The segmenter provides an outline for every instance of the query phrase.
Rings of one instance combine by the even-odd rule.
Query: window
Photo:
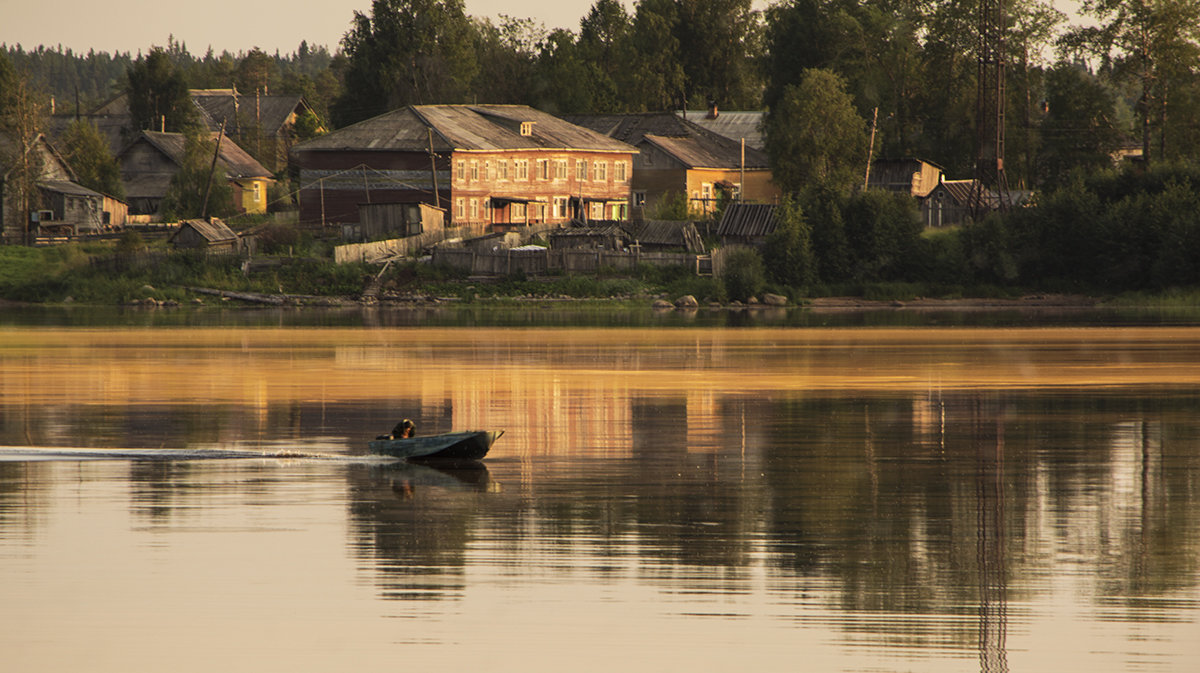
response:
[[[489,182],[495,182],[495,171],[493,165],[491,161],[484,161],[484,169],[485,179]]]
[[[646,199],[646,193],[643,191],[635,191],[633,194],[633,205],[636,207],[644,207]]]
[[[623,221],[628,220],[628,203],[622,203],[614,207],[616,210],[615,219],[621,220]]]
[[[479,200],[475,198],[471,198],[469,201],[470,219],[473,221],[477,221],[479,218]]]
[[[550,176],[549,171],[549,162],[545,159],[540,159],[536,161],[537,180],[548,180]]]
[[[565,160],[554,160],[554,176],[556,180],[565,180],[567,177],[567,161]]]
[[[623,182],[627,180],[627,163],[622,161],[614,163],[614,176],[616,181]]]
[[[522,122],[520,125],[520,136],[531,136],[532,134],[534,122]]]
[[[508,165],[508,160],[500,160],[498,163],[498,180],[508,180],[509,176]]]
[[[562,219],[567,217],[568,207],[568,201],[567,197],[554,197],[553,204],[553,217],[557,219]]]
[[[465,181],[466,176],[465,169],[466,164],[465,161],[460,159],[456,161],[455,168],[455,179],[457,182],[461,182]]]
[[[587,180],[587,161],[583,159],[578,159],[576,162],[576,179],[582,181]]]
[[[455,217],[457,220],[461,220],[465,218],[465,198],[459,197],[455,199]]]
[[[528,180],[529,174],[529,164],[528,160],[515,160],[516,178],[518,180]]]
[[[262,183],[258,182],[253,182],[253,201],[257,203],[262,201]]]
[[[593,170],[593,180],[602,182],[607,181],[607,162],[598,161],[594,163]]]
[[[479,168],[478,161],[472,160],[470,163],[470,181],[475,182],[479,180]]]
[[[511,206],[510,217],[510,221],[515,222],[524,222],[526,219],[526,204],[522,203],[513,203]]]
[[[589,205],[589,219],[594,220],[604,220],[604,203],[600,202],[596,202]]]

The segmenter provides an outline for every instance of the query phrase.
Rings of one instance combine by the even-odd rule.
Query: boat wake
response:
[[[359,464],[386,464],[396,462],[397,458],[375,455],[350,455],[328,451],[291,448],[270,449],[232,448],[163,448],[155,449],[23,446],[0,446],[0,462],[83,461],[117,460],[130,461],[191,461],[224,460],[310,460],[332,461]]]

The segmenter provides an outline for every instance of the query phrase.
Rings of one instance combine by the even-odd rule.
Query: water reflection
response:
[[[790,670],[802,648],[830,669],[1045,670],[1061,659],[1090,670],[1140,670],[1149,659],[1182,671],[1200,662],[1191,633],[1200,619],[1200,359],[1193,330],[719,331],[357,330],[18,331],[0,334],[0,443],[34,452],[45,447],[117,447],[112,459],[94,464],[0,460],[0,586],[24,586],[4,568],[21,554],[35,555],[57,520],[75,511],[110,513],[117,540],[133,529],[153,536],[115,554],[127,564],[177,548],[195,553],[194,533],[206,531],[227,572],[253,574],[239,554],[260,537],[295,531],[298,558],[349,555],[354,581],[406,624],[403,644],[435,648],[450,664],[463,664],[454,629],[489,621],[489,647],[503,668],[552,669],[548,655],[503,642],[540,625],[566,646],[599,656],[602,636],[642,652],[671,641],[688,647],[651,657],[647,670],[721,662],[720,634],[737,633],[734,650],[776,653],[758,662],[763,670]],[[366,440],[399,416],[414,417],[423,433],[474,427],[507,430],[485,463],[467,471],[381,463],[364,457]],[[164,447],[262,448],[261,458],[131,461],[129,452]],[[347,580],[318,561],[303,590],[344,596]],[[375,607],[351,627],[369,630],[379,618]]]

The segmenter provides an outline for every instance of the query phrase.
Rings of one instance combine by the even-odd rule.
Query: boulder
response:
[[[697,308],[699,304],[696,298],[691,295],[685,295],[675,300],[674,306],[678,308]]]
[[[762,299],[763,303],[769,306],[787,306],[787,298],[781,295],[770,293],[765,293]]]

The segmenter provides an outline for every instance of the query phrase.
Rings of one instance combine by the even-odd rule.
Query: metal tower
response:
[[[972,187],[971,211],[977,220],[992,210],[1007,210],[1011,203],[1004,166],[1006,89],[1005,80],[1005,27],[1004,0],[979,0],[978,23],[976,133],[975,180]]]

